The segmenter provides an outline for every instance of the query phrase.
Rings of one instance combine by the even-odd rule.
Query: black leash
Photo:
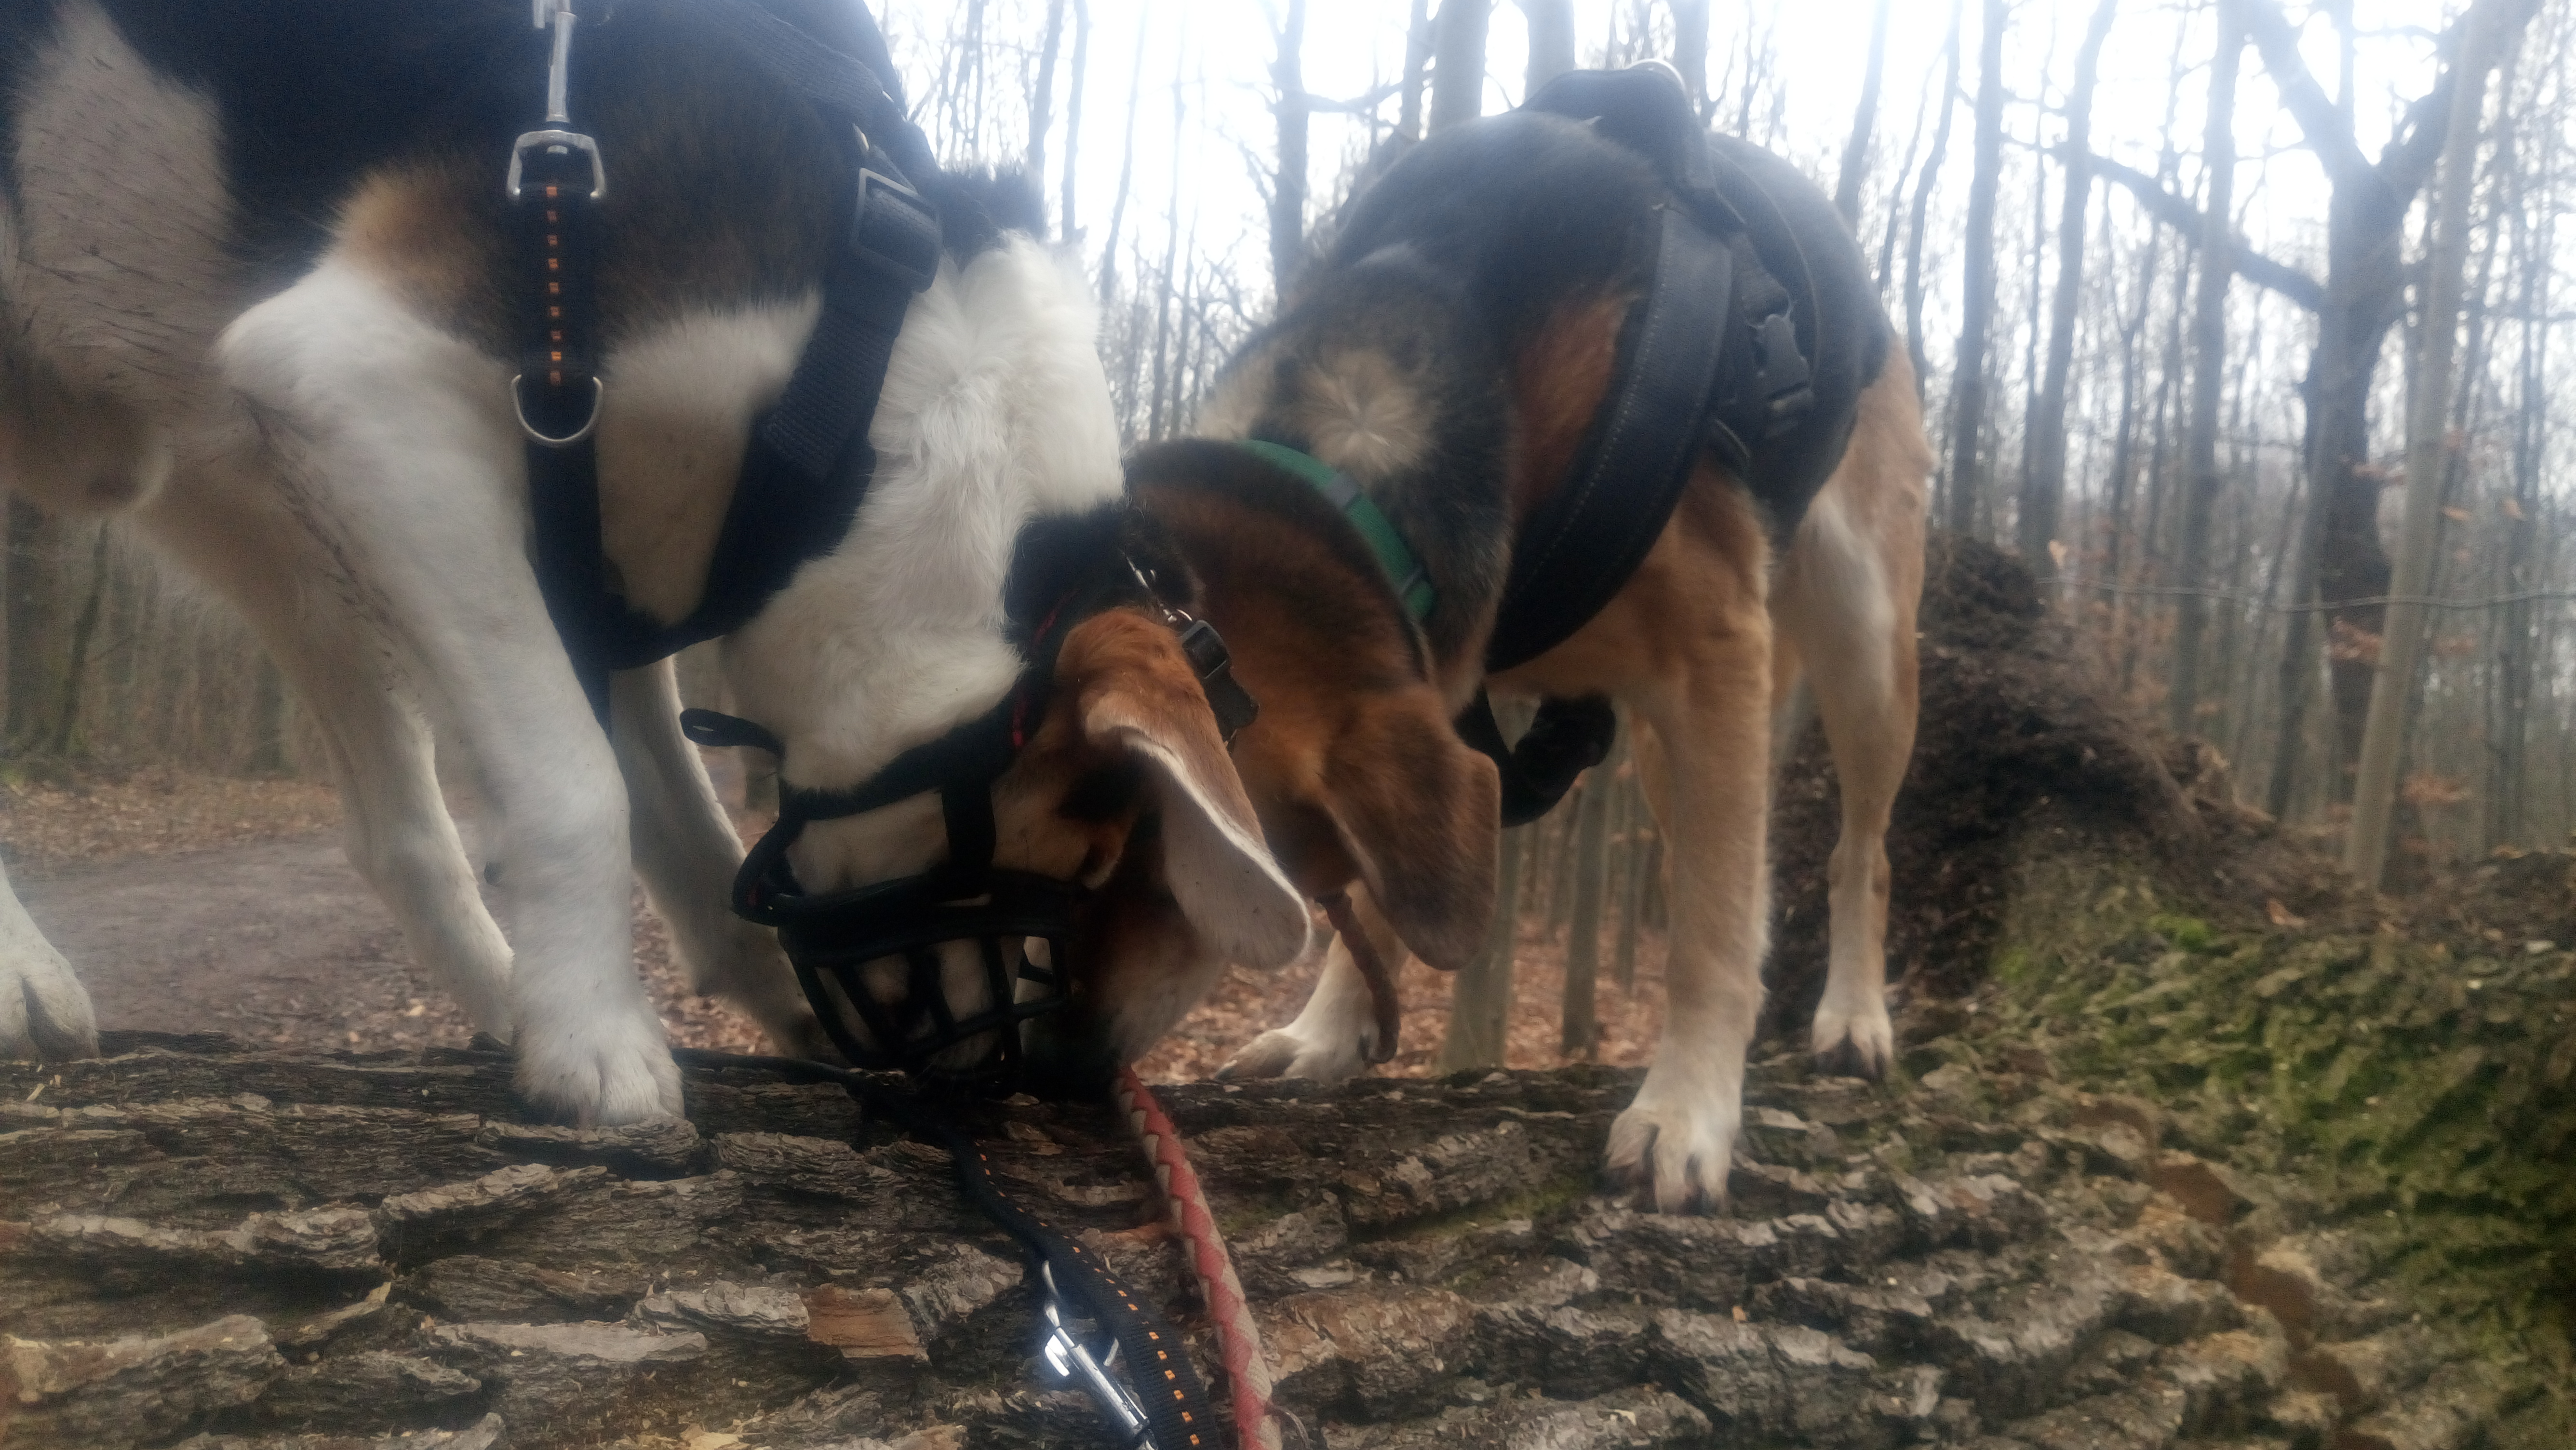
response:
[[[674,1058],[691,1066],[767,1070],[800,1082],[832,1082],[842,1087],[868,1115],[949,1152],[965,1198],[1020,1244],[1039,1276],[1048,1333],[1043,1352],[1061,1377],[1078,1378],[1118,1425],[1121,1445],[1136,1450],[1186,1450],[1219,1444],[1219,1418],[1180,1337],[1097,1257],[1004,1189],[987,1154],[933,1098],[898,1088],[884,1078],[808,1060],[678,1049]],[[1111,1377],[1122,1368],[1151,1392],[1140,1395]],[[1077,1324],[1089,1319],[1100,1337],[1086,1341]]]

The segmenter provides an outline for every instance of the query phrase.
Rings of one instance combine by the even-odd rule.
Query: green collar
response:
[[[1334,506],[1355,528],[1380,565],[1410,617],[1419,625],[1433,611],[1437,596],[1426,571],[1387,514],[1349,476],[1306,453],[1264,440],[1238,440],[1237,446],[1305,481]]]

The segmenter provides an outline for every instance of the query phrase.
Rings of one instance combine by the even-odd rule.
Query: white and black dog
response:
[[[186,0],[0,0],[0,483],[52,511],[123,510],[141,537],[241,610],[313,710],[344,795],[349,855],[482,1028],[514,1039],[522,1091],[552,1112],[608,1124],[679,1111],[679,1079],[630,961],[629,872],[639,870],[697,985],[742,1007],[785,1049],[815,1046],[815,1023],[771,935],[725,909],[741,849],[678,723],[668,663],[618,674],[604,731],[553,627],[530,556],[529,472],[513,400],[513,262],[502,174],[516,136],[544,110],[545,52],[525,0],[355,6],[296,0],[233,7]],[[909,304],[868,436],[879,462],[856,522],[723,645],[734,704],[777,734],[790,787],[841,789],[1002,700],[1026,665],[1008,597],[1032,521],[1110,518],[1121,492],[1118,448],[1083,280],[1009,222],[987,188],[926,185],[946,238],[935,281]],[[820,278],[849,231],[848,133],[754,62],[708,9],[677,0],[628,0],[581,31],[573,95],[613,179],[598,209],[600,549],[629,606],[666,622],[696,607],[755,419],[779,397],[818,318]],[[1130,599],[1063,633],[1044,713],[993,794],[997,863],[1095,888],[1098,960],[1282,963],[1305,946],[1304,906],[1270,861],[1191,668],[1161,617]],[[0,1053],[72,1055],[95,1047],[92,1013],[72,972],[0,889]],[[944,851],[939,804],[927,796],[807,830],[790,853],[797,878],[819,892],[918,872]],[[453,715],[495,813],[509,936],[487,913],[433,773],[427,710]],[[1153,979],[1091,982],[1074,1060],[1124,1060],[1157,1037],[1192,995]],[[870,21],[845,0],[765,0],[764,10],[835,52],[883,51]],[[960,1013],[987,989],[971,960],[946,974]],[[1115,550],[1116,523],[1057,534]]]

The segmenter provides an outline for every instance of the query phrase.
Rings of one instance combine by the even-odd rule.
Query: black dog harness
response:
[[[777,405],[755,425],[697,609],[667,626],[632,608],[614,587],[602,547],[595,432],[604,395],[593,287],[595,210],[607,193],[608,167],[595,140],[572,125],[568,68],[576,19],[568,0],[535,0],[537,27],[552,32],[546,118],[513,144],[506,184],[518,225],[527,307],[513,400],[526,438],[534,565],[548,610],[594,710],[606,723],[610,672],[643,665],[747,623],[803,563],[835,550],[851,528],[875,468],[867,433],[910,301],[934,282],[943,251],[940,218],[907,179],[936,174],[924,137],[906,118],[881,35],[856,5],[858,58],[832,50],[751,0],[690,0],[725,27],[763,69],[846,131],[851,227],[823,280],[823,309]],[[1078,884],[996,867],[992,787],[1040,724],[1061,643],[1075,624],[1117,604],[1151,604],[1174,630],[1228,741],[1255,712],[1214,629],[1158,595],[1154,573],[1113,549],[1022,632],[1023,668],[1006,697],[981,716],[900,756],[851,790],[783,790],[780,820],[748,855],[733,887],[736,913],[774,927],[820,1022],[854,1065],[902,1068],[938,1087],[1008,1083],[1020,1066],[1019,1025],[1067,1002]],[[974,1143],[923,1095],[898,1095],[817,1063],[799,1069],[840,1082],[881,1116],[949,1148],[967,1196],[1022,1243],[1040,1268],[1050,1363],[1094,1394],[1127,1447],[1212,1447],[1216,1416],[1178,1338],[1079,1245],[1003,1193]],[[855,815],[935,791],[947,827],[947,859],[919,875],[850,890],[810,895],[797,884],[786,855],[809,822]],[[946,1000],[938,948],[973,942],[986,980],[987,1006],[961,1019]],[[682,728],[695,743],[785,750],[773,732],[735,717],[689,710]],[[867,967],[900,962],[906,991],[890,1005],[868,989]],[[989,1038],[981,1062],[942,1074],[932,1059]],[[1119,1367],[1152,1384],[1142,1396],[1109,1375]]]
[[[1761,446],[1797,427],[1816,404],[1808,359],[1799,341],[1795,299],[1756,254],[1749,222],[1718,190],[1708,142],[1675,72],[1658,62],[1619,71],[1580,71],[1563,74],[1530,99],[1527,108],[1591,122],[1604,136],[1646,157],[1679,203],[1658,210],[1653,268],[1647,296],[1622,329],[1613,386],[1582,443],[1568,480],[1520,529],[1485,661],[1489,675],[1532,660],[1576,633],[1623,589],[1660,536],[1705,446],[1743,475]],[[1456,722],[1462,740],[1495,760],[1501,775],[1503,824],[1522,825],[1552,810],[1582,771],[1606,759],[1618,722],[1606,698],[1548,699],[1518,744],[1508,744],[1482,691]],[[1433,596],[1410,549],[1356,483],[1317,460],[1271,442],[1240,445],[1307,481],[1336,505],[1377,556],[1417,624],[1431,611]],[[1774,520],[1785,535],[1797,523]],[[1810,286],[1805,309],[1818,308]]]
[[[755,424],[699,603],[689,617],[668,626],[633,608],[615,588],[602,550],[595,430],[607,383],[600,377],[593,284],[596,208],[607,193],[607,168],[595,140],[573,128],[568,101],[569,53],[576,17],[562,0],[539,0],[540,19],[554,31],[545,122],[517,139],[507,182],[518,222],[529,305],[513,397],[525,435],[536,571],[549,612],[595,711],[606,720],[608,674],[652,663],[692,644],[729,633],[751,618],[803,563],[834,550],[848,532],[875,468],[867,432],[909,301],[934,281],[942,253],[939,219],[906,178],[935,171],[925,138],[907,118],[875,25],[855,6],[864,57],[841,56],[751,0],[693,0],[696,8],[720,22],[773,78],[838,124],[852,176],[850,229],[824,276],[822,311],[777,405]]]

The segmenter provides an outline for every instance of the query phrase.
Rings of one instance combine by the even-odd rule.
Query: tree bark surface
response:
[[[0,1299],[11,1307],[0,1362],[10,1442],[66,1448],[188,1443],[195,1450],[479,1450],[620,1443],[865,1450],[1112,1444],[1088,1400],[1042,1373],[1033,1282],[1012,1246],[957,1194],[945,1154],[866,1122],[842,1093],[738,1066],[689,1066],[686,1121],[586,1132],[532,1123],[513,1095],[505,1056],[465,1051],[320,1057],[244,1052],[221,1039],[112,1035],[105,1060],[0,1067]],[[2114,1425],[2124,1446],[2159,1447],[2290,1413],[2282,1330],[2219,1282],[2246,1205],[2226,1171],[2162,1146],[2154,1110],[2082,1099],[2039,1075],[1939,1069],[1903,1095],[1807,1073],[1799,1053],[1757,1067],[1727,1217],[1655,1217],[1595,1191],[1597,1154],[1636,1075],[1605,1068],[1313,1085],[1185,1085],[1162,1090],[1233,1249],[1279,1374],[1279,1401],[1322,1446],[1893,1446],[1912,1442],[2070,1445]],[[977,1108],[970,1126],[1004,1178],[1164,1310],[1212,1372],[1212,1342],[1138,1149],[1108,1110],[1013,1100]]]

